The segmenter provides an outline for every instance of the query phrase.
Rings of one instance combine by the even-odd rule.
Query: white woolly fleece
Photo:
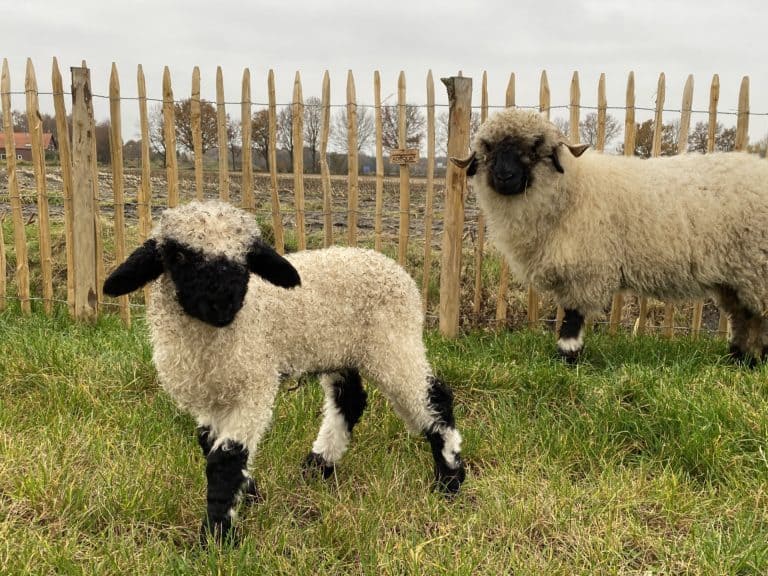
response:
[[[426,430],[435,419],[428,402],[430,369],[422,339],[423,323],[419,290],[407,272],[390,258],[370,250],[337,247],[321,250],[305,251],[286,256],[301,276],[301,285],[287,290],[251,274],[244,305],[230,325],[218,329],[185,314],[177,300],[173,282],[164,274],[155,282],[147,314],[153,348],[153,357],[161,384],[179,406],[193,414],[199,421],[210,424],[219,443],[233,438],[253,452],[270,422],[281,375],[332,371],[354,366],[377,384],[412,432]],[[241,258],[248,244],[233,237],[251,238],[259,232],[254,222],[240,220],[240,211],[218,202],[202,215],[194,208],[166,213],[156,230],[158,243],[169,236],[206,252]],[[227,240],[218,239],[220,230]],[[338,445],[340,453],[346,446]]]
[[[734,287],[740,300],[755,313],[767,313],[768,309],[768,162],[746,153],[691,154],[653,159],[607,155],[589,151],[576,159],[565,146],[558,146],[561,137],[554,125],[535,112],[508,109],[492,116],[479,130],[472,143],[478,157],[487,153],[487,144],[512,136],[530,144],[543,137],[544,146],[556,149],[565,174],[558,173],[549,161],[539,162],[532,171],[532,183],[522,195],[504,197],[490,188],[482,167],[472,181],[495,244],[505,254],[518,278],[541,290],[553,291],[560,305],[588,315],[601,312],[615,292],[623,288],[668,301],[705,297],[719,284]]]

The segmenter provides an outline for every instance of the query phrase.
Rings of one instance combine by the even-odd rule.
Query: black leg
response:
[[[208,535],[212,535],[216,542],[223,543],[230,538],[235,505],[241,490],[247,482],[244,474],[247,470],[248,450],[241,444],[237,442],[229,442],[222,446],[209,451],[206,464],[207,490],[207,512],[202,524],[200,535],[202,544],[206,543]]]
[[[448,494],[454,494],[459,491],[460,486],[465,478],[465,467],[460,455],[461,436],[456,429],[453,411],[453,394],[449,387],[433,376],[430,381],[429,398],[430,408],[438,415],[435,421],[425,433],[426,437],[430,444],[434,461],[435,477],[435,485],[438,490]]]
[[[557,345],[560,356],[569,364],[576,364],[583,348],[583,338],[584,316],[576,310],[572,309],[565,309],[563,321],[560,330]]]
[[[744,306],[735,290],[727,286],[720,286],[718,292],[718,303],[730,320],[731,334],[729,345],[729,358],[735,363],[753,368],[757,363],[758,358],[763,354],[762,336],[763,328],[763,321],[761,317]]]
[[[305,471],[310,474],[319,471],[325,479],[333,475],[335,464],[345,452],[351,437],[352,430],[360,418],[367,404],[367,395],[363,387],[359,371],[351,368],[324,377],[324,385],[326,396],[323,421],[312,450],[305,459],[303,465]]]
[[[199,426],[197,429],[197,436],[198,442],[202,450],[203,454],[206,458],[209,454],[215,441],[215,437],[211,432],[210,426]],[[253,478],[248,476],[245,480],[243,492],[245,497],[245,503],[250,504],[264,500]]]
[[[210,452],[212,447],[215,440],[215,437],[211,434],[211,430],[210,426],[198,426],[196,430],[197,434],[197,439],[202,451],[204,456],[207,457]]]

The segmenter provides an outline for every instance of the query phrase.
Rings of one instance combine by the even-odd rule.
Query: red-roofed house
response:
[[[32,161],[32,152],[31,135],[28,133],[14,133],[14,142],[17,161],[18,160]],[[43,150],[48,151],[57,151],[57,146],[56,138],[50,133],[44,133],[42,137]],[[6,160],[6,143],[5,134],[0,131],[0,160]]]

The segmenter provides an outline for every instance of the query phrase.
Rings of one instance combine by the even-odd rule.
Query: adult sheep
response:
[[[193,203],[164,211],[151,237],[106,279],[104,293],[115,296],[129,293],[156,279],[146,314],[153,346],[153,359],[161,384],[178,406],[192,414],[198,423],[198,439],[206,459],[207,513],[200,532],[204,542],[210,532],[219,541],[229,535],[237,502],[243,493],[256,496],[256,487],[248,472],[248,464],[272,418],[273,405],[281,376],[320,373],[325,395],[322,426],[304,465],[329,477],[349,444],[352,430],[367,403],[359,372],[375,380],[409,430],[424,433],[432,446],[437,486],[448,493],[457,491],[465,475],[460,453],[461,437],[454,424],[451,390],[432,375],[422,339],[422,311],[419,292],[410,276],[392,260],[371,250],[340,248],[300,252],[283,258],[261,239],[259,227],[251,215],[224,202]]]
[[[615,292],[625,290],[671,302],[711,295],[731,319],[730,354],[736,359],[752,362],[768,353],[765,316],[768,299],[768,162],[744,153],[692,154],[652,159],[598,154],[564,141],[556,126],[534,111],[507,109],[492,116],[476,133],[468,159],[451,159],[468,173],[493,239],[517,277],[540,290],[551,291],[565,311],[557,349],[570,362],[576,361],[583,347],[584,316],[602,312]]]

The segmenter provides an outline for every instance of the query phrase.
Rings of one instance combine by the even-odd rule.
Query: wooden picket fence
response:
[[[71,68],[71,92],[65,93],[57,59],[53,60],[51,83],[58,134],[67,134],[66,94],[71,95],[72,138],[59,138],[66,255],[66,302],[73,317],[92,321],[106,305],[101,289],[105,275],[104,252],[94,131],[93,96],[88,67]],[[461,319],[460,298],[463,264],[473,262],[471,315],[478,318],[483,300],[483,262],[487,254],[484,217],[480,213],[472,223],[474,243],[468,255],[465,244],[467,185],[464,173],[449,164],[445,175],[440,262],[439,327],[446,336],[458,335]],[[8,62],[4,59],[0,89],[7,149],[8,202],[13,224],[16,297],[8,295],[6,246],[0,225],[0,308],[4,308],[8,299],[18,298],[23,314],[31,313],[30,268],[22,199],[19,192],[11,115],[11,87]],[[28,60],[24,90],[32,144],[36,193],[43,310],[50,315],[54,305],[50,222],[37,83],[33,63]],[[117,68],[113,63],[109,82],[111,164],[114,211],[114,250],[117,263],[127,256],[124,179],[121,131],[121,91]],[[427,313],[432,258],[435,193],[439,185],[435,176],[435,87],[431,71],[426,77],[427,146],[426,190],[424,217],[422,295]],[[138,237],[141,242],[150,234],[152,197],[148,102],[143,68],[139,65],[136,78],[141,137],[141,183],[137,193]],[[463,156],[468,150],[472,104],[472,79],[460,76],[444,79],[449,98],[448,156]],[[346,107],[348,124],[347,245],[358,246],[359,197],[356,89],[352,72],[347,76]],[[276,155],[277,106],[274,72],[267,76],[269,131],[271,218],[276,250],[285,252],[284,215],[279,194]],[[335,243],[331,210],[331,179],[328,163],[331,100],[328,72],[323,76],[320,151],[324,247]],[[376,144],[374,249],[381,251],[384,179],[381,84],[378,71],[374,75]],[[200,72],[196,66],[192,72],[191,111],[196,199],[205,197],[200,120]],[[405,266],[411,239],[409,221],[413,209],[410,196],[411,178],[409,164],[400,165],[399,228],[396,259]],[[303,153],[293,158],[295,236],[298,249],[307,248]],[[162,91],[165,149],[176,151],[174,100],[170,71],[164,68]],[[633,72],[629,74],[626,91],[624,145],[625,155],[634,151],[636,108]],[[749,104],[749,78],[744,76],[740,89],[736,149],[745,151],[748,140]],[[507,264],[502,260],[494,315],[498,327],[506,326],[510,279]],[[226,109],[222,69],[216,69],[216,99],[219,150],[227,150]],[[578,72],[572,75],[569,108],[570,141],[578,144],[581,94]],[[167,207],[180,204],[179,169],[175,152],[166,155]],[[663,73],[658,79],[652,156],[660,155],[666,81]],[[693,77],[687,77],[680,115],[679,152],[684,152],[690,127]],[[601,75],[597,89],[598,151],[604,151],[607,109],[605,75]],[[294,141],[302,142],[303,95],[301,78],[296,72],[292,102]],[[250,162],[244,162],[240,176],[241,207],[254,211],[254,176]],[[720,80],[715,74],[710,90],[708,151],[714,150]],[[402,72],[398,79],[399,146],[406,148],[406,79]],[[231,177],[227,154],[218,154],[218,195],[229,202]],[[251,118],[252,108],[250,71],[246,69],[242,75],[241,118]],[[528,327],[541,326],[541,296],[528,288]],[[538,109],[548,117],[552,106],[546,71],[541,73]],[[620,325],[623,299],[616,295],[607,323],[609,332],[615,333]],[[692,315],[689,332],[695,337],[701,331],[703,302],[697,302]],[[646,332],[647,301],[641,298],[634,333]],[[480,111],[481,121],[489,114],[487,75],[483,72]],[[673,335],[675,309],[671,304],[665,306],[663,334]],[[132,306],[127,295],[117,300],[121,319],[130,324]],[[243,122],[243,158],[251,158],[250,122]],[[510,74],[504,105],[515,106],[515,74]],[[718,333],[726,333],[726,319],[721,317]],[[562,310],[557,310],[556,324],[562,320]]]

